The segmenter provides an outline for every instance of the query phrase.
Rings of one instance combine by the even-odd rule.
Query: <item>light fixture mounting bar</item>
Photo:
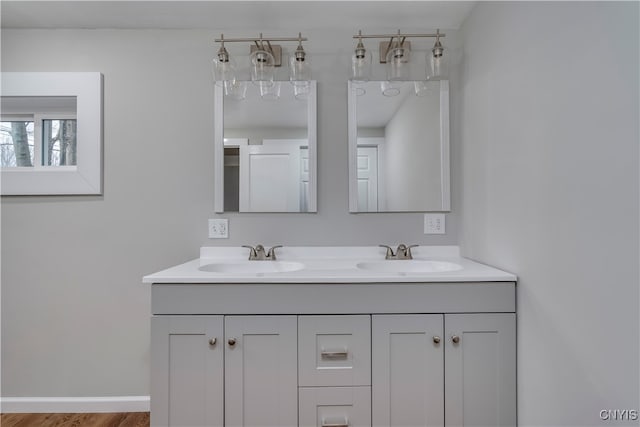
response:
[[[309,40],[305,37],[255,37],[251,38],[233,38],[215,39],[214,42],[223,42],[227,43],[232,42],[248,42],[252,43],[259,42],[292,42],[305,41]]]
[[[368,35],[360,34],[362,35],[353,35],[353,39],[364,38],[379,38],[383,39],[392,38],[396,38],[400,37],[405,38],[430,38],[445,37],[445,33],[421,34],[409,34],[396,33],[392,34]]]

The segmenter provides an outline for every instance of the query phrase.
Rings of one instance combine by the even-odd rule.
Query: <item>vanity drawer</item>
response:
[[[299,388],[299,427],[371,427],[371,387],[310,387],[308,388]]]
[[[371,385],[371,319],[369,315],[347,315],[343,316],[298,316],[298,352],[299,386],[367,386]]]

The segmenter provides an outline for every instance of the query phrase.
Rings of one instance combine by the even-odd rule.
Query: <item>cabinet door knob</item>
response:
[[[234,347],[236,343],[236,339],[234,338],[230,338],[228,341],[229,346]]]
[[[441,338],[438,336],[433,336],[433,341],[435,344],[439,344],[441,342]]]
[[[452,342],[456,344],[460,342],[460,337],[456,335],[453,335],[451,338]]]
[[[214,346],[217,342],[217,338],[214,337],[209,340],[209,345]]]

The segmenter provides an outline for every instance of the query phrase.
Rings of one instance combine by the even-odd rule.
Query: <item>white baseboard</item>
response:
[[[150,400],[149,396],[111,396],[107,397],[0,397],[0,412],[5,413],[77,413],[100,412],[104,413],[109,412],[149,412],[150,408]]]

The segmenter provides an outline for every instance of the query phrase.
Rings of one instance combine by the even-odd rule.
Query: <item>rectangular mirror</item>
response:
[[[0,153],[1,195],[31,195],[102,194],[102,74],[95,72],[4,72],[0,74],[2,91],[0,98]]]
[[[348,82],[349,162],[349,184],[350,212],[433,212],[450,210],[449,145],[449,86],[447,80],[434,81],[407,81],[397,82],[371,81],[364,83]]]
[[[216,212],[316,212],[316,82],[311,80],[302,92],[289,82],[275,82],[266,94],[259,86],[249,81],[239,81],[233,96],[225,96],[223,87],[215,85],[215,189],[214,208]]]

